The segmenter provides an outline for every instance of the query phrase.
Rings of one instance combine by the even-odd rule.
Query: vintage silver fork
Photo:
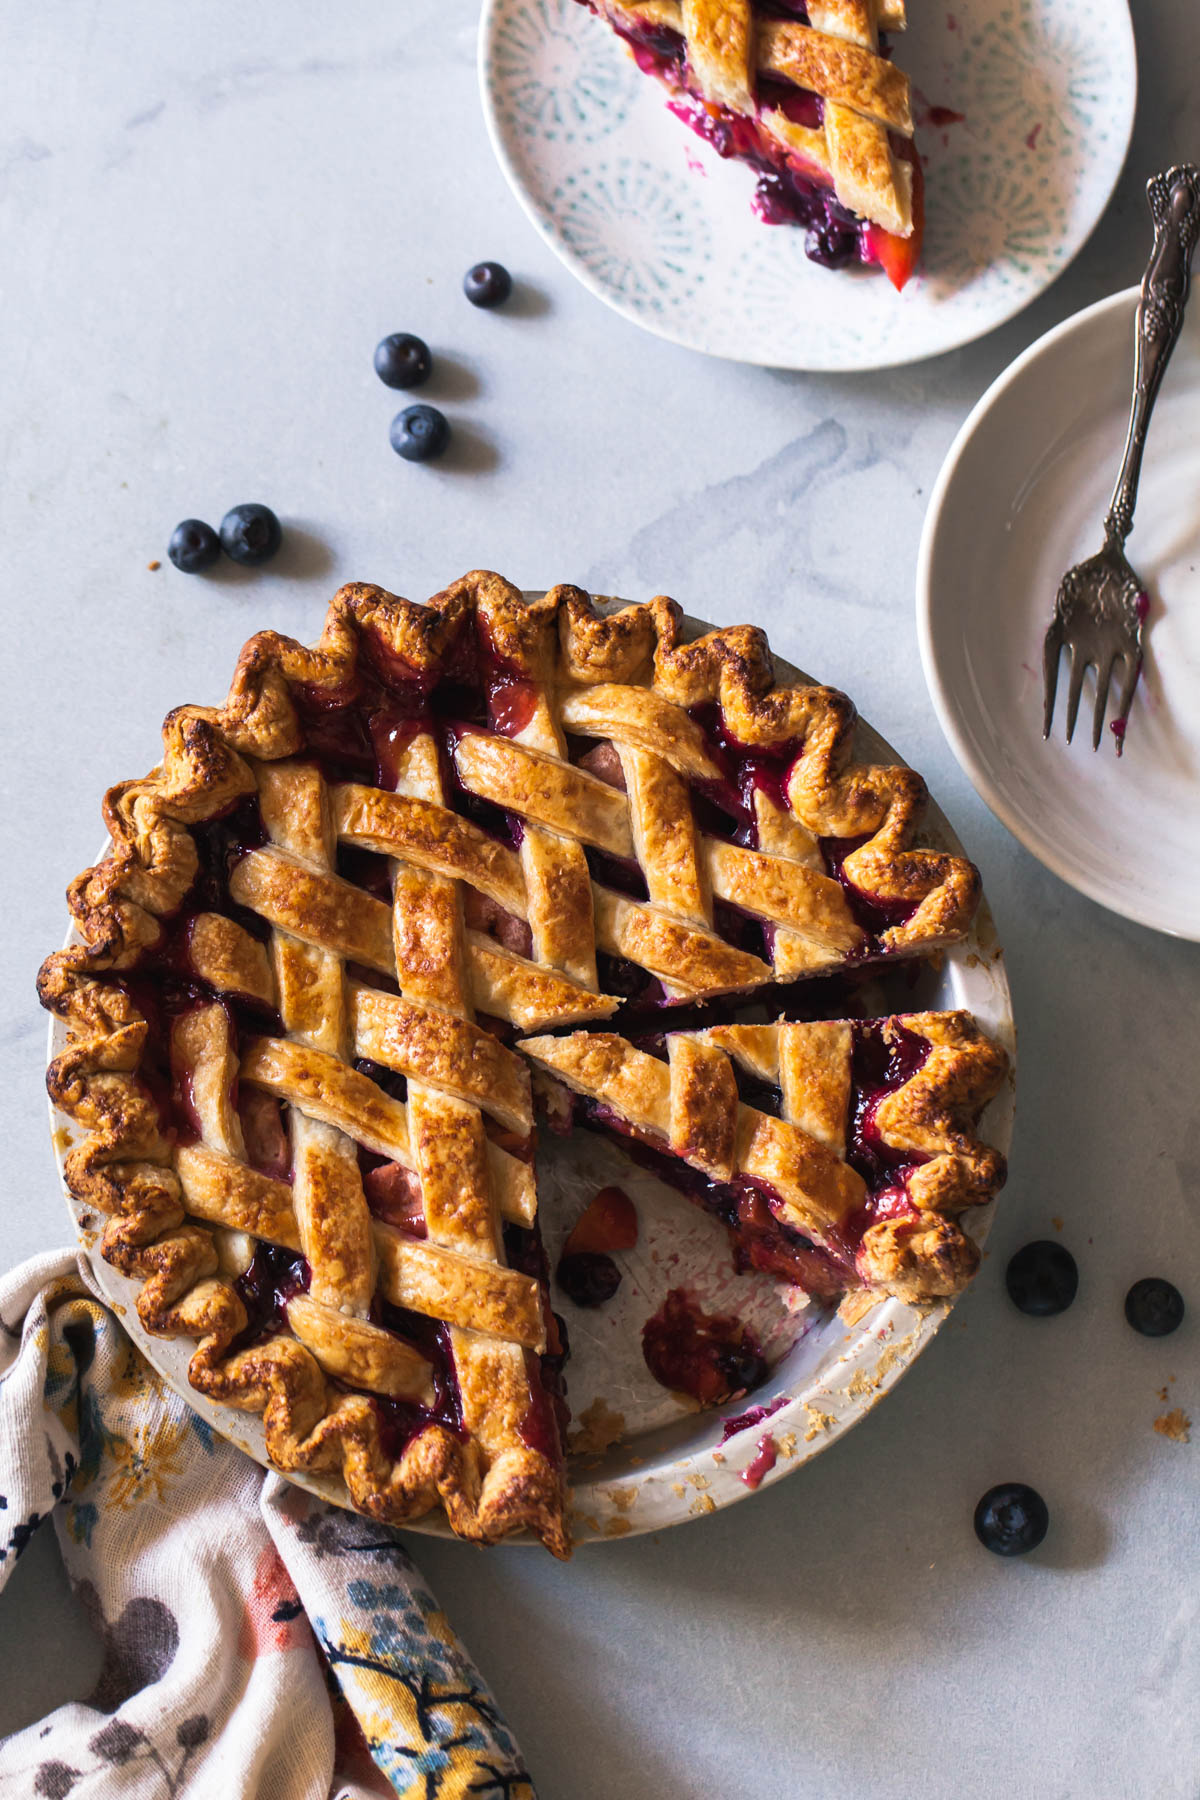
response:
[[[1200,175],[1194,165],[1184,163],[1152,178],[1146,188],[1154,229],[1154,244],[1141,286],[1135,329],[1134,388],[1126,441],[1116,485],[1104,523],[1104,545],[1098,553],[1070,569],[1061,580],[1043,648],[1044,738],[1049,739],[1053,719],[1061,649],[1066,648],[1070,657],[1066,734],[1068,743],[1073,738],[1085,670],[1091,664],[1097,669],[1092,749],[1099,748],[1114,662],[1124,662],[1118,710],[1110,725],[1120,755],[1129,712],[1142,663],[1143,630],[1150,602],[1144,585],[1123,554],[1132,525],[1147,429],[1163,375],[1181,330],[1189,286],[1191,258],[1200,234]]]

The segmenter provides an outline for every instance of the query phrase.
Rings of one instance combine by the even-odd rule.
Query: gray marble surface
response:
[[[913,572],[925,500],[954,431],[991,378],[1042,329],[1137,276],[1148,238],[1140,186],[1150,170],[1198,149],[1195,0],[1134,0],[1142,94],[1129,168],[1110,210],[1074,267],[1025,315],[970,349],[895,374],[811,378],[710,362],[639,333],[578,288],[538,242],[492,162],[475,94],[473,6],[434,0],[183,8],[142,0],[35,7],[4,0],[0,140],[3,425],[5,911],[0,1079],[6,1181],[0,1266],[67,1237],[41,1097],[45,1026],[31,990],[38,959],[61,939],[63,886],[99,845],[101,788],[155,761],[158,721],[173,703],[221,697],[243,637],[262,624],[312,636],[336,584],[360,576],[419,599],[470,566],[492,565],[527,587],[562,579],[638,597],[663,588],[715,622],[763,621],[782,654],[840,685],[926,775],[983,871],[1007,951],[1021,1036],[1017,1145],[990,1256],[975,1290],[888,1403],[826,1456],[745,1506],[662,1535],[583,1551],[567,1568],[531,1551],[412,1542],[425,1572],[490,1677],[548,1800],[800,1796],[802,1800],[1200,1795],[1200,1595],[1197,1588],[1198,1450],[1154,1434],[1160,1386],[1199,1419],[1200,951],[1107,915],[1041,870],[989,815],[951,758],[925,696],[913,624]],[[95,1660],[45,1532],[0,1600],[0,1733],[87,1689]],[[370,372],[376,338],[407,327],[432,342],[458,449],[434,469],[401,464],[386,443],[393,399]],[[288,547],[269,571],[193,580],[149,569],[177,518],[265,499],[284,517]],[[1083,1267],[1079,1303],[1062,1319],[1032,1323],[1009,1308],[1000,1280],[1007,1253],[1056,1219]],[[1044,1550],[1012,1566],[980,1550],[969,1521],[978,1493],[1005,1477],[1034,1481],[1054,1515]],[[1128,1283],[1155,1270],[1179,1279],[1197,1315],[1166,1345],[1136,1339],[1120,1317]],[[498,315],[472,310],[458,292],[462,270],[482,256],[500,257],[520,278],[520,302]]]

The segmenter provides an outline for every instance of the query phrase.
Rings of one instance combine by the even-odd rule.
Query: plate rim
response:
[[[568,1507],[575,1547],[658,1531],[740,1502],[799,1469],[857,1425],[904,1375],[935,1336],[967,1290],[917,1307],[886,1296],[846,1331],[837,1364],[841,1389],[834,1394],[832,1378],[812,1379],[773,1414],[770,1430],[799,1436],[812,1413],[811,1401],[823,1396],[841,1408],[778,1460],[754,1488],[739,1478],[756,1453],[757,1437],[746,1430],[717,1466],[708,1446],[647,1457],[646,1466],[588,1481],[572,1480],[572,1459],[567,1462],[568,1489],[586,1489],[593,1510],[590,1521],[577,1500]],[[211,1401],[188,1384],[185,1365],[194,1351],[191,1338],[156,1338],[143,1329],[134,1306],[142,1283],[109,1266],[100,1255],[94,1208],[71,1195],[64,1176],[66,1152],[80,1141],[73,1122],[48,1102],[51,1145],[81,1256],[138,1349],[168,1386],[218,1433],[271,1472],[325,1500],[355,1510],[339,1477],[278,1469],[264,1453],[262,1418]],[[971,970],[971,958],[985,966],[998,1002],[998,1018],[987,1027],[1009,1053],[1009,1070],[999,1095],[991,1102],[988,1141],[1008,1157],[1015,1126],[1017,1038],[1006,963],[985,895],[966,938],[941,954]],[[924,821],[926,830],[959,855],[967,853],[935,798],[930,795]],[[458,1542],[443,1515],[433,1510],[396,1528]],[[995,1199],[970,1213],[971,1234],[981,1248],[989,1235],[996,1207]],[[870,754],[886,754],[905,767],[906,762],[868,721],[859,720]],[[48,1062],[62,1052],[66,1028],[53,1013],[48,1020]],[[785,680],[812,680],[789,661],[772,653],[778,673]],[[715,627],[686,614],[683,623],[689,636]],[[509,1545],[536,1547],[536,1539],[525,1532],[503,1540]],[[163,1361],[176,1351],[186,1373],[179,1378]],[[79,940],[73,922],[68,928],[64,948]],[[721,1420],[724,1409],[714,1408],[701,1415]],[[576,1476],[588,1452],[575,1459]],[[625,603],[603,596],[607,605]]]
[[[912,366],[962,349],[1006,325],[1051,289],[1073,265],[1104,219],[1128,161],[1137,112],[1140,73],[1130,0],[1114,0],[1125,43],[1123,64],[1129,71],[1129,96],[1123,136],[1110,183],[1090,222],[1081,232],[1060,268],[1022,297],[1012,301],[987,322],[971,325],[934,348],[857,356],[774,360],[734,349],[717,349],[688,336],[668,322],[646,317],[618,298],[568,249],[521,178],[502,131],[493,97],[492,50],[504,10],[515,0],[482,0],[477,36],[476,65],[482,111],[490,145],[510,189],[539,236],[578,283],[627,322],[667,342],[699,354],[740,365],[816,374],[867,373]]]
[[[918,550],[915,584],[916,620],[919,650],[929,696],[942,730],[958,762],[986,806],[1034,858],[1067,885],[1111,913],[1180,941],[1200,941],[1200,917],[1191,929],[1153,917],[1152,894],[1140,905],[1132,898],[1122,900],[1055,850],[1054,844],[1035,842],[1022,817],[984,764],[975,755],[965,732],[960,728],[955,703],[940,668],[937,633],[933,623],[934,563],[949,492],[967,447],[992,408],[1035,362],[1055,355],[1061,343],[1079,333],[1086,333],[1099,318],[1134,310],[1141,295],[1139,283],[1100,298],[1056,324],[1017,355],[989,385],[955,435],[931,491]]]

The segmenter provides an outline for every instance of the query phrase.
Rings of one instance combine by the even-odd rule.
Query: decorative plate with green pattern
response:
[[[913,79],[918,142],[926,168],[926,234],[921,267],[900,295],[878,269],[828,271],[805,259],[802,230],[761,224],[751,210],[753,171],[721,159],[668,112],[661,87],[640,74],[617,38],[574,0],[485,0],[480,37],[480,78],[487,123],[503,170],[538,230],[583,283],[620,313],[664,337],[710,354],[771,366],[830,371],[887,367],[940,353],[984,335],[1028,304],[1062,272],[1095,227],[1111,195],[1127,153],[1136,100],[1136,56],[1127,0],[933,0],[913,0],[899,58]]]

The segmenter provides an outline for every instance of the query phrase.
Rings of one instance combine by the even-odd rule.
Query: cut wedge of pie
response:
[[[914,146],[910,82],[888,54],[887,35],[905,28],[905,0],[579,0],[623,38],[639,67],[666,87],[669,109],[724,157],[747,163],[758,175],[754,207],[764,222],[803,226],[808,257],[832,269],[856,263],[881,266],[899,290],[918,263],[923,225],[921,166]]]
[[[1004,1052],[981,1033],[969,1013],[904,1014],[883,1019],[719,1025],[700,1032],[667,1032],[639,1042],[605,1031],[525,1038],[520,1050],[574,1093],[582,1122],[628,1139],[633,1155],[728,1226],[739,1264],[778,1274],[811,1294],[830,1299],[853,1289],[919,1302],[960,1291],[978,1267],[978,1249],[957,1223],[959,1214],[992,1198],[1004,1179],[1004,1160],[972,1134],[981,1112],[999,1088],[1008,1064]],[[561,1105],[553,1112],[561,1130],[567,1116]]]
[[[65,1162],[71,1193],[104,1218],[102,1257],[138,1284],[137,1315],[149,1333],[196,1339],[189,1380],[207,1398],[263,1416],[268,1453],[280,1469],[337,1476],[365,1515],[401,1524],[439,1505],[458,1534],[486,1543],[527,1528],[565,1555],[562,1336],[551,1308],[538,1219],[530,1066],[556,1075],[731,1224],[741,1257],[820,1293],[937,1295],[962,1284],[974,1262],[954,1215],[994,1191],[1001,1167],[968,1133],[1003,1061],[961,1014],[859,1024],[738,1026],[744,1001],[786,1019],[812,977],[925,954],[964,936],[979,896],[972,865],[921,840],[922,782],[910,769],[855,760],[853,706],[834,689],[778,684],[765,637],[745,626],[687,641],[673,601],[605,610],[572,586],[529,601],[494,573],[473,572],[421,607],[357,584],[338,592],[315,648],[266,631],[247,643],[224,705],[179,707],[165,721],[161,763],[106,795],[110,855],[71,884],[68,900],[82,942],[47,959],[38,990],[67,1029],[48,1090],[81,1133]],[[780,1086],[777,1116],[738,1081]]]

